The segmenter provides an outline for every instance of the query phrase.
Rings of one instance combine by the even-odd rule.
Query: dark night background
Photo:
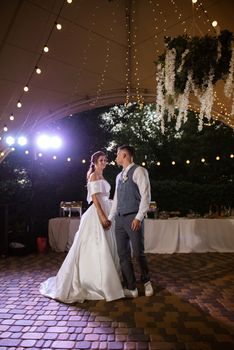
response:
[[[61,150],[57,152],[57,160],[52,160],[52,152],[40,158],[31,156],[33,149],[28,156],[24,154],[25,149],[17,149],[8,156],[0,166],[0,216],[2,233],[7,209],[8,213],[8,243],[12,241],[21,242],[33,250],[35,246],[35,236],[47,236],[48,219],[59,216],[59,205],[61,201],[70,201],[83,200],[83,210],[87,209],[86,194],[86,175],[91,154],[98,150],[106,150],[109,142],[113,141],[117,144],[130,143],[136,148],[135,162],[140,163],[145,162],[150,175],[152,190],[152,200],[156,200],[160,211],[180,211],[181,216],[186,215],[191,210],[204,216],[210,209],[220,212],[224,207],[229,208],[234,206],[233,164],[234,159],[230,157],[234,149],[234,139],[233,130],[221,123],[216,122],[199,132],[197,130],[197,121],[193,113],[190,113],[189,120],[182,128],[183,133],[180,138],[176,137],[173,121],[167,125],[164,136],[157,127],[149,134],[144,130],[142,111],[136,111],[126,115],[122,129],[118,132],[114,131],[113,126],[120,121],[118,115],[113,115],[112,124],[103,121],[101,115],[108,108],[99,108],[68,117],[54,122],[48,126],[48,131],[57,131],[64,138],[64,144]],[[114,190],[115,178],[119,170],[116,165],[109,164],[104,174],[112,187],[111,197]],[[115,159],[116,147],[111,151],[107,151],[109,163]],[[205,164],[201,163],[202,156],[206,159]],[[176,161],[176,165],[172,167],[171,160]],[[215,159],[217,155],[221,156],[219,162]],[[71,157],[71,163],[66,160],[67,156]],[[191,163],[187,166],[186,159],[190,159]],[[160,161],[160,166],[156,166],[156,161]],[[140,131],[135,130],[138,125]],[[86,162],[82,163],[85,158]]]

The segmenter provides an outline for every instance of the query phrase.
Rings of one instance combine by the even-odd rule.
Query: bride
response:
[[[40,293],[45,296],[61,301],[65,303],[82,302],[85,300],[99,300],[103,299],[110,301],[124,297],[121,281],[121,275],[118,258],[113,224],[107,219],[111,205],[111,201],[109,200],[110,186],[103,176],[103,170],[105,169],[107,162],[105,153],[98,151],[92,155],[90,168],[87,174],[87,201],[93,203],[82,216],[80,223],[79,229],[75,236],[74,242],[56,276],[51,277],[42,283],[40,287]]]

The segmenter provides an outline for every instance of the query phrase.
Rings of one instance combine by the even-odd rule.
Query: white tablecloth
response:
[[[180,219],[154,220],[150,219],[145,220],[145,251],[148,253],[184,253],[195,252],[199,253],[208,252],[234,252],[234,219],[190,219],[182,218]]]
[[[208,252],[234,252],[234,219],[182,219],[171,219],[163,220],[145,219],[145,252],[148,253],[170,254],[175,253],[184,253],[195,252],[199,253]],[[73,241],[76,232],[78,231],[80,219],[73,217],[67,218],[54,218],[49,220],[48,235],[49,233],[49,242],[52,250],[59,252],[69,250]]]
[[[81,220],[76,217],[61,217],[57,218],[53,218],[49,220],[48,229],[49,244],[53,251],[60,252],[68,251],[70,248],[73,242],[75,234],[78,230],[80,222],[80,221]]]

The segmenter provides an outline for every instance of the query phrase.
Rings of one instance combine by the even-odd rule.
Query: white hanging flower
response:
[[[213,92],[214,89],[213,84],[213,80],[214,74],[212,69],[209,74],[209,78],[206,89],[205,87],[200,95],[197,89],[195,89],[195,94],[199,99],[200,103],[200,107],[199,120],[198,130],[201,131],[203,127],[203,118],[205,117],[209,120],[211,119],[212,115],[211,115],[213,104],[214,97]]]
[[[174,96],[175,73],[175,63],[176,55],[176,51],[174,48],[170,50],[167,50],[165,60],[165,87],[167,95],[171,95]]]
[[[156,113],[158,116],[160,120],[162,120],[164,116],[165,110],[165,105],[164,86],[164,69],[161,64],[158,64],[157,69],[157,73],[156,77],[157,83],[156,104]]]
[[[189,98],[191,90],[192,84],[192,72],[189,72],[187,79],[187,80],[183,94],[180,94],[177,100],[177,103],[179,111],[177,118],[176,127],[177,132],[180,129],[182,121],[184,124],[187,120],[188,107],[189,103]]]
[[[182,70],[185,62],[185,58],[188,53],[189,53],[189,49],[186,49],[181,56],[181,63],[177,70],[177,73],[180,73]]]
[[[230,98],[232,94],[233,90],[234,71],[234,46],[232,46],[232,54],[229,67],[229,73],[224,86],[224,93],[226,97]]]

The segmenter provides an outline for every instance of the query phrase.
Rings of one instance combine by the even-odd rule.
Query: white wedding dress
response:
[[[93,203],[82,216],[79,229],[75,236],[74,241],[63,263],[56,276],[52,277],[41,283],[40,292],[43,295],[66,303],[81,302],[85,300],[99,300],[103,299],[110,301],[124,297],[121,281],[121,276],[114,232],[114,222],[109,230],[104,230],[99,219],[95,205]],[[107,216],[110,210],[111,200],[109,200],[110,186],[108,182],[104,180],[93,181],[87,184],[88,191],[87,200],[90,204],[92,194],[97,194],[100,203]]]

